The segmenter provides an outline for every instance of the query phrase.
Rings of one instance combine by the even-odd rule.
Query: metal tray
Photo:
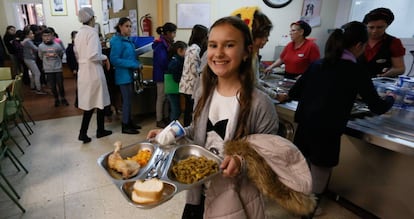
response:
[[[211,152],[200,146],[192,144],[188,144],[169,147],[161,147],[155,144],[144,142],[143,142],[121,148],[120,153],[122,157],[134,156],[140,148],[147,148],[153,151],[152,156],[146,166],[142,168],[136,176],[125,180],[121,177],[119,173],[115,176],[107,165],[107,158],[112,151],[105,154],[98,158],[98,164],[107,174],[109,176],[128,202],[132,205],[139,208],[147,209],[155,207],[169,200],[176,194],[182,191],[187,190],[193,187],[204,183],[219,174],[220,174],[220,171],[210,175],[192,184],[184,184],[177,181],[172,171],[173,166],[179,161],[187,158],[191,156],[203,156],[214,161],[220,166],[222,159]],[[151,178],[157,178],[164,182],[164,190],[161,198],[157,203],[143,204],[139,204],[132,201],[131,196],[133,185],[136,180],[144,180]]]

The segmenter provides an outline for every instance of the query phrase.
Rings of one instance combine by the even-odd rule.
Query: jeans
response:
[[[131,119],[131,102],[133,93],[132,84],[133,83],[128,83],[130,84],[123,84],[119,85],[122,97],[122,122],[125,124],[129,124],[129,123]]]
[[[59,95],[62,100],[66,99],[65,98],[65,93],[63,81],[63,73],[61,72],[53,72],[49,73],[46,73],[46,79],[51,90],[54,96],[55,100],[59,100]],[[59,90],[59,94],[58,92]]]
[[[194,104],[194,98],[193,100],[192,95],[184,94],[183,94],[185,98],[185,103],[184,120],[184,127],[189,126],[191,124],[192,120],[192,116]]]
[[[178,120],[181,114],[180,103],[180,94],[167,94],[167,97],[170,103],[170,120],[172,121],[174,120]]]

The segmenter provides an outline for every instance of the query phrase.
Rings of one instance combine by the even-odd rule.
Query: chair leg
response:
[[[14,142],[14,143],[22,153],[22,154],[26,154],[25,153],[24,151],[14,138],[15,137],[13,137],[9,134],[10,139]]]
[[[0,187],[7,195],[10,199],[12,199],[13,202],[21,209],[24,214],[26,211],[23,207],[18,201],[5,187],[2,183],[0,183]]]
[[[16,156],[8,147],[6,151],[7,155],[11,155],[11,156],[20,166],[26,173],[27,174],[29,172],[25,167]]]
[[[31,116],[28,112],[26,108],[22,105],[22,108],[24,112],[32,123],[34,124],[32,125],[36,125],[34,120],[33,120]]]
[[[6,155],[16,168],[19,173],[21,170],[19,166],[17,164],[15,160],[11,157],[9,156],[11,155],[7,155],[6,153]]]
[[[22,134],[26,141],[27,141],[28,145],[31,145],[30,141],[29,141],[24,133],[18,124],[17,121],[14,120],[15,125],[19,130],[21,134]]]
[[[20,115],[19,116],[19,117],[21,121],[25,127],[29,134],[30,135],[34,133],[32,129],[27,122],[24,117],[23,112],[22,111]]]
[[[12,192],[14,193],[18,200],[19,198],[20,200],[20,196],[19,195],[12,185],[2,172],[0,170],[0,175],[9,187]]]

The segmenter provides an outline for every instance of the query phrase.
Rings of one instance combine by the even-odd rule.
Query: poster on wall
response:
[[[210,26],[210,4],[208,3],[178,3],[177,6],[177,27],[180,28],[186,28],[190,29],[196,24],[200,24],[205,26],[208,27]]]
[[[78,11],[82,8],[84,7],[88,7],[92,8],[92,0],[75,0],[76,12],[77,16],[78,15]]]
[[[321,23],[320,10],[321,12],[321,0],[304,0],[303,2],[303,6],[301,16],[301,20],[305,21],[312,27],[319,26]]]
[[[53,16],[66,16],[67,14],[67,4],[66,0],[50,0],[51,14]]]

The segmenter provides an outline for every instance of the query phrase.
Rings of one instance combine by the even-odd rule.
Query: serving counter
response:
[[[411,206],[412,197],[414,197],[414,157],[414,113],[403,109],[394,108],[384,115],[361,114],[361,111],[355,111],[357,116],[349,121],[345,133],[341,140],[340,164],[334,169],[328,189],[335,195],[336,200],[345,200],[352,205],[356,213],[366,215],[361,218],[414,218],[414,210]],[[298,102],[293,101],[285,104],[276,104],[276,109],[280,118],[293,123],[293,117]]]

